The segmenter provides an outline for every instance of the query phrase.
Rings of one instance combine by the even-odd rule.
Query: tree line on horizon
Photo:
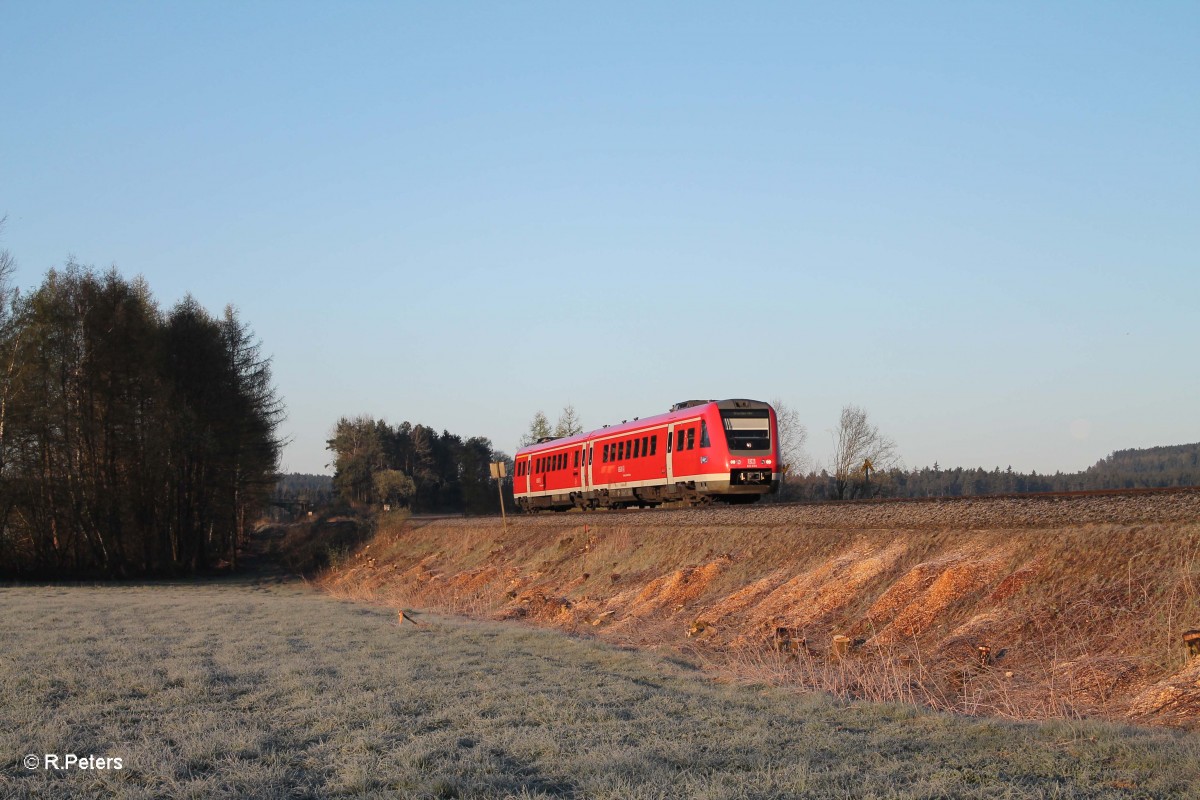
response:
[[[440,434],[431,427],[406,421],[395,427],[369,416],[339,418],[326,447],[334,453],[333,489],[342,501],[359,506],[393,506],[419,512],[498,513],[499,498],[488,466],[495,461],[512,462],[507,455],[495,449],[486,437],[463,438],[444,429]],[[511,488],[506,491],[506,502],[511,502]]]
[[[895,467],[867,476],[858,471],[849,478],[846,498],[879,497],[950,497],[1121,489],[1187,487],[1200,486],[1200,443],[1116,451],[1081,472],[1044,474],[1016,472],[1011,468],[942,468],[936,463],[931,467],[908,470]],[[780,500],[822,500],[837,499],[837,479],[828,470],[821,470],[787,477]]]
[[[114,268],[102,274],[69,260],[62,270],[50,270],[39,287],[24,295],[11,286],[13,261],[6,250],[0,260],[0,574],[21,577],[118,577],[189,574],[237,563],[238,551],[272,488],[281,444],[276,434],[284,409],[272,386],[269,360],[232,305],[215,317],[189,296],[163,312],[143,279],[125,280]]]

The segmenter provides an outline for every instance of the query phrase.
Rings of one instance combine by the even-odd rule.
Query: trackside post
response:
[[[505,508],[503,500],[503,479],[507,474],[506,462],[490,462],[490,468],[491,476],[497,479],[498,491],[504,532],[507,533],[506,516]]]

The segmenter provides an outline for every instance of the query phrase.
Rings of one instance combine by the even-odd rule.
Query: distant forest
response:
[[[329,475],[321,475],[297,473],[280,474],[271,498],[272,502],[287,504],[301,504],[313,508],[327,506],[333,502],[335,495],[332,479]]]
[[[232,306],[215,317],[189,297],[163,312],[142,280],[127,281],[114,270],[101,274],[73,263],[48,273],[37,289],[24,296],[10,287],[11,260],[0,259],[0,575],[30,577],[117,577],[192,573],[236,564],[238,551],[273,488],[280,444],[275,431],[284,411],[272,385],[269,361]]]
[[[896,469],[871,475],[868,481],[860,474],[851,484],[847,497],[912,497],[963,496],[1113,489],[1200,486],[1200,443],[1116,451],[1082,472],[1045,474],[1014,472],[1011,467],[1001,470],[998,466],[992,470],[955,468],[942,469],[939,465],[908,471]],[[788,478],[780,499],[803,500],[833,499],[836,495],[834,478],[824,471]]]
[[[490,478],[489,463],[496,461],[510,461],[507,455],[494,449],[489,439],[482,437],[463,438],[447,431],[439,433],[427,426],[405,422],[394,428],[384,421],[365,416],[339,419],[327,446],[335,455],[335,474],[331,483],[340,500],[356,505],[387,505],[419,512],[499,513],[499,498],[495,482]],[[505,502],[511,502],[511,489],[507,489]]]

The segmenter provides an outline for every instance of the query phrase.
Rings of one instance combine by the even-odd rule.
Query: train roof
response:
[[[607,437],[681,420],[693,419],[701,415],[711,406],[722,408],[739,408],[770,407],[768,403],[741,398],[724,400],[690,401],[674,404],[671,411],[650,417],[635,419],[570,436],[543,441],[518,449],[517,455],[554,451],[568,445],[581,443],[599,437]]]

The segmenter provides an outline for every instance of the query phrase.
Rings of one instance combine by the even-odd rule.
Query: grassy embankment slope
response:
[[[1189,658],[1180,634],[1200,625],[1200,492],[1172,495],[958,500],[949,502],[704,509],[678,512],[567,514],[510,519],[507,535],[493,519],[381,522],[378,535],[320,581],[328,589],[343,596],[499,619],[517,618],[639,646],[681,648],[724,675],[831,691],[842,697],[913,701],[959,712],[1031,719],[1088,715],[1192,727],[1200,723],[1200,658]],[[831,650],[835,634],[850,638],[844,659]]]
[[[1192,797],[1199,786],[1200,738],[1180,731],[1135,729],[1092,720],[1035,725],[934,714],[911,706],[839,703],[824,695],[797,696],[784,690],[714,684],[680,662],[524,626],[422,617],[422,626],[398,626],[391,610],[337,601],[301,585],[270,580],[112,586],[0,587],[0,798],[220,798],[225,797],[572,798],[635,800],[639,798],[854,797],[1069,798]],[[32,752],[122,758],[122,770],[53,772],[25,769],[21,760]]]

